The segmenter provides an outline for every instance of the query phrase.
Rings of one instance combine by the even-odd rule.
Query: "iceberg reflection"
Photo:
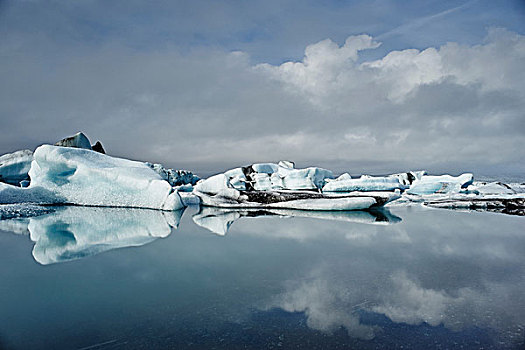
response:
[[[28,225],[31,240],[35,242],[32,254],[37,262],[44,265],[74,260],[93,255],[110,250],[124,247],[141,246],[157,239],[167,237],[170,233],[172,228],[177,228],[184,210],[172,211],[163,211],[139,209],[119,208],[73,207],[61,207],[55,213],[30,218]]]
[[[365,224],[382,225],[387,225],[400,222],[401,218],[393,214],[387,208],[377,208],[373,210],[365,211],[313,211],[286,209],[231,209],[201,206],[199,212],[192,217],[195,224],[219,235],[225,235],[228,231],[231,225],[237,220],[244,217],[279,216],[277,217],[298,217],[349,222]]]

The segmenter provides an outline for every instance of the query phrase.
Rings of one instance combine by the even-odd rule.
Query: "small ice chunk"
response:
[[[489,183],[474,183],[467,188],[467,192],[470,192],[482,195],[505,194],[509,195],[516,194],[516,191],[508,185],[501,182],[493,182]]]
[[[426,195],[436,193],[457,193],[472,184],[473,180],[473,175],[470,173],[465,173],[456,177],[448,175],[432,176],[425,175],[421,177],[421,179],[414,181],[407,191],[408,194]]]
[[[177,170],[164,168],[161,164],[154,164],[148,162],[144,163],[151,168],[156,172],[173,187],[178,186],[189,184],[194,185],[201,179],[195,175],[191,172],[186,170]]]
[[[75,148],[79,148],[91,150],[92,149],[91,144],[89,140],[86,135],[81,132],[79,132],[73,136],[67,137],[55,143],[55,146],[70,147]]]
[[[278,162],[278,166],[285,168],[292,169],[296,168],[295,167],[295,163],[292,161],[282,160]]]
[[[363,192],[370,191],[393,191],[397,189],[403,189],[407,187],[403,186],[396,177],[373,177],[365,175],[358,179],[353,179],[347,174],[343,174],[338,179],[327,182],[323,188],[323,192],[340,192],[363,191]]]
[[[14,185],[18,185],[22,181],[29,179],[28,173],[33,159],[33,152],[30,150],[22,150],[0,156],[0,182],[2,182]]]

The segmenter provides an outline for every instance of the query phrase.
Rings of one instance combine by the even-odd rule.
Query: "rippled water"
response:
[[[0,221],[0,348],[27,349],[47,349],[252,348],[336,349],[351,348],[485,348],[508,349],[523,348],[525,339],[525,218],[500,214],[426,209],[421,207],[397,207],[387,211],[371,212],[324,213],[289,211],[224,211],[208,208],[168,213],[146,210],[69,207],[56,207],[53,212],[34,217]]]

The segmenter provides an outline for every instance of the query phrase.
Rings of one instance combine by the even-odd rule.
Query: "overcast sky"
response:
[[[109,154],[161,163],[176,168],[187,168],[206,175],[236,166],[262,161],[295,160],[299,166],[318,165],[353,174],[382,173],[414,169],[456,173],[466,171],[487,175],[524,175],[525,171],[525,1],[464,0],[460,1],[279,1],[104,1],[88,0],[66,1],[0,1],[0,154],[53,142],[81,130],[93,141],[101,140]]]

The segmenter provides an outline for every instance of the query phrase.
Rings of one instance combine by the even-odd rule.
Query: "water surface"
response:
[[[187,348],[191,349],[294,348],[340,349],[349,348],[473,348],[515,349],[523,347],[525,336],[525,247],[524,218],[499,214],[428,209],[420,207],[397,207],[383,212],[323,213],[284,211],[229,211],[189,208],[184,212],[165,213],[148,210],[65,207],[39,217],[0,221],[0,348],[27,349],[84,349]]]

